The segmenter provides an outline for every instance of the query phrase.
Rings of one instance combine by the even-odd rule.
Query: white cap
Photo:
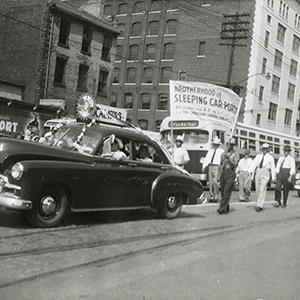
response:
[[[269,149],[269,144],[268,143],[264,143],[262,146],[262,149]]]
[[[178,135],[176,138],[176,141],[179,141],[184,142],[184,140],[182,136]]]
[[[212,144],[221,144],[221,143],[220,139],[216,136],[212,142]]]

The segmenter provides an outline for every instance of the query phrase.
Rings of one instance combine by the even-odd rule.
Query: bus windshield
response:
[[[209,132],[205,130],[189,129],[174,129],[173,132],[173,142],[175,142],[175,140],[178,135],[183,136],[184,140],[184,143],[189,144],[204,144],[208,142],[209,138]],[[161,142],[164,143],[171,142],[171,132],[170,130],[166,130],[161,132]]]

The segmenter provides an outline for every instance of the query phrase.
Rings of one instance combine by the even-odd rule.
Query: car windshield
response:
[[[63,149],[73,151],[77,151],[86,154],[90,154],[94,153],[96,147],[97,147],[100,137],[96,134],[92,132],[87,129],[82,136],[79,142],[76,142],[77,138],[79,137],[82,132],[79,127],[75,128],[62,127],[56,133],[54,138],[54,142],[53,146]]]

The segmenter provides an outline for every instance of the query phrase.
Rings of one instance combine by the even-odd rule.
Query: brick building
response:
[[[48,116],[55,116],[57,112],[67,112],[69,116],[74,117],[76,113],[76,102],[82,94],[87,93],[92,95],[96,103],[108,104],[109,86],[113,76],[112,71],[116,48],[116,38],[120,31],[110,22],[101,16],[102,1],[60,1],[34,0],[22,1],[10,0],[1,3],[0,20],[1,43],[0,54],[0,92],[1,102],[0,131],[8,132],[5,123],[19,123],[18,131],[24,129],[24,124],[34,117],[40,118],[40,124]],[[54,99],[58,99],[57,104],[61,106],[53,108]],[[46,99],[51,99],[51,106],[47,105]],[[22,120],[19,115],[23,115]]]
[[[128,116],[133,123],[137,123],[144,129],[157,130],[162,119],[169,115],[169,79],[205,82],[225,86],[229,86],[237,91],[244,101],[238,121],[292,135],[296,134],[299,120],[298,105],[299,99],[299,70],[298,66],[299,54],[299,1],[251,0],[193,0],[187,1],[175,0],[141,0],[105,0],[104,13],[108,18],[117,22],[122,33],[117,40],[117,50],[115,64],[115,74],[112,86],[111,104],[128,109]],[[247,24],[243,39],[235,40],[235,47],[232,46],[234,39],[221,39],[225,19],[224,15],[232,15],[236,32],[241,28],[240,20]],[[266,38],[269,38],[269,47],[266,47]],[[233,60],[229,61],[233,52]]]

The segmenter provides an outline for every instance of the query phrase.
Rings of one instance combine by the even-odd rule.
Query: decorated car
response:
[[[6,208],[23,211],[31,225],[38,227],[53,227],[62,224],[69,212],[78,212],[135,209],[150,207],[156,209],[163,218],[171,219],[177,217],[181,210],[183,204],[194,203],[203,196],[203,188],[200,182],[192,178],[186,171],[175,166],[167,150],[156,141],[147,135],[131,128],[123,128],[112,126],[77,124],[68,124],[59,128],[52,139],[45,144],[4,137],[0,137],[0,205]]]

